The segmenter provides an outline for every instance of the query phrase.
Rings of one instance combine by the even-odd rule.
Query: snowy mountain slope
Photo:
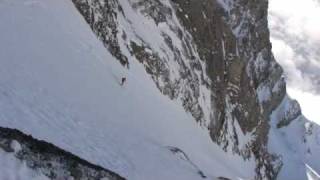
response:
[[[131,57],[125,65],[129,64],[136,59],[144,65],[147,73],[151,75],[154,82],[162,93],[181,103],[185,110],[191,113],[196,120],[204,127],[209,129],[211,138],[226,151],[240,155],[245,159],[249,159],[253,156],[257,164],[256,175],[260,177],[267,176],[274,177],[280,168],[272,164],[276,159],[265,150],[265,144],[267,140],[268,125],[267,118],[263,118],[259,111],[261,111],[256,100],[256,90],[254,86],[259,85],[259,80],[266,77],[265,73],[268,62],[262,68],[262,73],[252,68],[252,62],[256,59],[255,54],[260,54],[261,57],[269,53],[268,46],[255,51],[252,47],[264,46],[264,44],[252,45],[255,41],[247,47],[240,46],[243,40],[235,36],[223,16],[224,11],[217,2],[207,0],[200,4],[196,1],[173,1],[131,0],[118,0],[106,1],[94,0],[90,1],[72,0],[97,36],[111,53],[122,63],[124,57]],[[281,68],[274,61],[270,64],[275,68],[276,75],[272,80],[271,85],[276,82]],[[246,67],[256,73],[252,77],[248,77]],[[264,4],[257,4],[261,10]],[[249,27],[239,27],[245,31]],[[260,173],[259,169],[268,169]],[[264,58],[259,58],[263,64]],[[244,18],[251,19],[250,15]],[[246,65],[248,59],[252,60]],[[282,88],[281,93],[285,93]]]
[[[286,94],[286,87],[281,68],[273,58],[267,25],[267,1],[223,0],[205,0],[201,3],[197,0],[72,0],[5,0],[0,2],[0,78],[0,127],[16,128],[37,138],[54,144],[93,163],[115,172],[128,179],[196,179],[225,177],[233,179],[279,179],[297,179],[317,178],[320,167],[317,155],[320,151],[319,144],[319,127],[304,118],[297,102],[291,100]],[[122,77],[126,77],[127,81],[124,86],[119,85]]]
[[[289,97],[285,97],[283,101],[275,111],[271,115],[271,129],[269,133],[269,143],[268,145],[269,151],[281,155],[282,161],[284,165],[279,175],[278,179],[288,179],[288,178],[297,180],[302,179],[319,179],[320,177],[317,173],[320,167],[318,156],[320,152],[320,140],[319,142],[320,129],[319,125],[307,120],[303,115],[295,116],[291,123],[283,127],[279,128],[280,120],[290,116],[291,112],[295,112],[294,108],[299,108],[298,106],[290,107],[290,105],[294,104]]]
[[[205,0],[201,2],[194,0],[157,1],[147,0],[118,0],[106,1],[94,0],[88,1],[72,0],[98,37],[120,62],[124,56],[129,56],[127,52],[134,54],[137,60],[143,64],[161,92],[173,99],[181,99],[185,110],[191,113],[196,120],[209,129],[211,138],[226,151],[241,155],[245,159],[253,156],[256,164],[256,179],[275,179],[279,172],[282,179],[306,179],[309,171],[309,164],[314,164],[312,168],[318,171],[316,155],[319,149],[317,124],[311,124],[312,129],[306,127],[311,123],[302,117],[300,107],[296,101],[289,100],[286,94],[286,84],[283,77],[283,70],[276,62],[272,54],[267,16],[268,1],[220,0]],[[193,72],[199,71],[198,76],[181,72],[180,67],[185,70]],[[197,101],[197,94],[202,94],[206,102]],[[188,66],[178,63],[180,58],[192,65]],[[191,101],[185,103],[183,99],[190,99],[186,94],[192,94]],[[178,89],[170,84],[173,79],[177,85]],[[179,48],[185,44],[191,49]],[[307,149],[307,151],[297,151],[293,149]],[[293,133],[296,138],[290,140]],[[291,156],[296,156],[297,160],[293,160]],[[133,62],[130,57],[128,63]],[[191,109],[187,107],[201,107]],[[201,117],[202,112],[207,115]],[[287,144],[291,144],[288,149]]]
[[[30,134],[39,139],[46,140],[91,162],[112,170],[129,179],[200,179],[204,178],[198,173],[199,169],[208,177],[212,178],[222,176],[233,178],[249,178],[254,176],[255,163],[251,160],[244,160],[239,156],[226,153],[218,146],[212,142],[208,132],[198,126],[191,115],[186,113],[179,104],[160,94],[152,79],[147,75],[142,65],[137,62],[130,63],[130,70],[125,69],[110,55],[96,38],[71,2],[60,0],[53,1],[47,0],[9,0],[0,2],[0,26],[1,32],[0,65],[0,127],[16,128]],[[171,152],[167,146],[180,148],[188,157],[192,164]],[[123,87],[119,85],[120,77],[127,76],[127,82]]]
[[[132,61],[140,61],[145,67],[146,71],[152,78],[161,92],[173,99],[178,99],[186,111],[190,112],[199,123],[204,126],[208,126],[212,117],[210,97],[210,80],[204,72],[206,68],[205,63],[201,61],[191,34],[183,27],[174,13],[169,1],[145,1],[135,0],[129,1],[125,0],[99,1],[95,0],[91,1],[73,0],[75,5],[84,17],[98,37],[112,54],[123,64],[129,68]]]
[[[267,17],[268,1],[251,2],[230,0],[212,1],[205,0],[201,3],[195,0],[183,1],[176,1],[126,0],[101,1],[97,0],[86,1],[78,0],[73,1],[92,29],[111,53],[121,61],[123,57],[134,54],[136,59],[143,64],[161,92],[173,99],[180,99],[186,111],[190,112],[196,120],[200,121],[201,125],[208,128],[212,139],[226,151],[241,155],[244,159],[254,156],[256,164],[256,179],[274,179],[284,166],[291,166],[289,161],[282,162],[282,156],[290,157],[291,153],[286,154],[278,148],[269,144],[286,144],[288,139],[282,136],[273,135],[273,131],[277,133],[283,131],[302,114],[297,102],[287,100],[286,89],[282,68],[277,64],[272,54]],[[317,143],[297,140],[294,144],[295,149],[308,147],[316,154],[318,147]],[[303,121],[297,125],[300,129],[298,139],[304,139],[306,132],[305,125],[309,121]],[[298,158],[301,163],[293,162],[296,169],[300,167],[306,154],[299,154]],[[187,73],[178,73],[181,67],[187,72],[199,72],[197,77]],[[180,58],[192,66],[177,63]],[[185,103],[182,99],[190,99],[187,94],[192,94],[191,101]],[[311,135],[314,140],[317,135],[316,127]],[[198,95],[206,100],[205,102],[197,101]],[[298,177],[292,174],[287,174],[286,178]],[[191,48],[179,48],[181,44]],[[129,58],[128,63],[133,62],[133,58]],[[174,79],[176,86],[170,84]],[[277,116],[273,117],[274,112],[277,112]],[[191,109],[187,107],[201,107]],[[311,159],[318,159],[313,155]],[[197,69],[191,67],[203,67]],[[302,173],[306,179],[306,173]],[[191,56],[187,55],[191,52]]]

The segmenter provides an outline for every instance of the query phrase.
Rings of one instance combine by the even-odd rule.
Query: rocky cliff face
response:
[[[73,0],[75,5],[98,37],[106,47],[126,68],[130,68],[130,61],[139,61],[150,75],[161,92],[174,100],[180,101],[185,110],[191,113],[195,119],[203,128],[207,128],[213,141],[218,144],[226,151],[241,155],[245,159],[255,158],[256,164],[256,179],[275,179],[283,166],[283,162],[279,154],[271,153],[268,147],[269,141],[268,137],[272,127],[270,122],[275,122],[275,129],[289,126],[291,122],[302,116],[298,103],[287,97],[282,68],[277,64],[273,56],[270,43],[267,16],[268,0],[125,0]],[[284,108],[283,104],[284,100],[286,104]],[[273,112],[277,113],[276,118]]]

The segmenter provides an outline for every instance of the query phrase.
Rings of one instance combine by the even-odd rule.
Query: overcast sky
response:
[[[273,51],[277,60],[282,66],[285,72],[288,84],[288,91],[290,96],[298,100],[306,117],[313,121],[320,123],[320,0],[269,0],[269,24],[271,32],[271,39],[273,47]]]

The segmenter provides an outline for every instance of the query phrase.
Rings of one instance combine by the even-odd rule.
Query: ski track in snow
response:
[[[96,38],[70,1],[60,0],[1,0],[0,5],[0,64],[0,126],[19,129],[36,137],[52,143],[83,158],[116,172],[123,176],[133,180],[156,179],[202,179],[190,165],[172,154],[166,147],[173,146],[180,148],[185,152],[193,163],[209,177],[224,176],[231,178],[242,177],[253,177],[254,161],[244,161],[239,157],[225,153],[211,141],[208,132],[198,127],[191,115],[186,113],[179,104],[160,94],[154,83],[139,63],[132,62],[129,70],[124,69],[106,50]],[[118,86],[121,76],[127,76],[127,83],[122,87]],[[0,169],[0,175],[4,170]]]

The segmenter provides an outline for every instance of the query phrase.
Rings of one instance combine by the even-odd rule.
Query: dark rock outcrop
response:
[[[15,129],[4,128],[0,127],[0,149],[1,149],[8,153],[13,153],[16,158],[26,163],[27,167],[35,170],[51,179],[55,180],[68,179],[72,178],[76,180],[84,179],[101,180],[123,180],[125,179],[115,173],[100,166],[89,163],[89,162],[59,148],[52,144],[42,141],[35,139],[31,136],[23,133]],[[15,147],[13,147],[13,143],[19,144],[19,149],[15,149]]]

